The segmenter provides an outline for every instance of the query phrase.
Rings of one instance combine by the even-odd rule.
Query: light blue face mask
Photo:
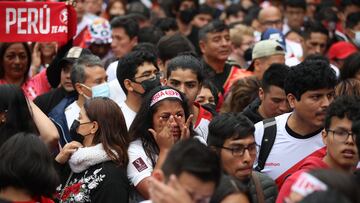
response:
[[[94,86],[91,88],[92,92],[92,98],[99,97],[110,97],[110,91],[109,86],[107,82]]]

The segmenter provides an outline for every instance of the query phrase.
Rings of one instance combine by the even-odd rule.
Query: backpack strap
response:
[[[252,178],[254,182],[256,193],[257,199],[258,201],[256,202],[261,203],[265,203],[265,198],[262,186],[261,187],[261,183],[257,173],[255,172],[252,173]]]
[[[264,132],[260,148],[260,150],[258,158],[258,164],[255,170],[261,172],[261,171],[264,167],[267,159],[269,155],[273,145],[275,141],[277,128],[276,127],[276,122],[275,118],[270,118],[263,120],[264,130]]]

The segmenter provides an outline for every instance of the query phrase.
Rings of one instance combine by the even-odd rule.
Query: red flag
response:
[[[25,42],[29,41],[44,42],[55,41],[62,42],[66,42],[75,35],[77,23],[76,16],[76,12],[73,7],[62,2],[0,2],[0,42]]]

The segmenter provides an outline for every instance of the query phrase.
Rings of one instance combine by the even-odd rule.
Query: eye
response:
[[[170,84],[175,87],[179,86],[180,84],[180,82],[176,81],[171,81]]]
[[[169,119],[170,116],[168,115],[161,115],[160,118],[165,121]]]

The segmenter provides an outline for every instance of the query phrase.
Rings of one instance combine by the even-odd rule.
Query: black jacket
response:
[[[116,202],[127,203],[129,196],[129,183],[127,178],[126,167],[118,167],[113,161],[107,161],[92,166],[83,172],[77,173],[73,173],[68,165],[64,165],[56,164],[58,172],[61,178],[61,185],[57,189],[57,203],[61,200],[64,202],[92,202],[107,203]]]
[[[263,120],[263,117],[259,114],[258,109],[261,103],[261,102],[259,98],[257,98],[246,107],[245,108],[242,113],[251,120],[254,124],[258,122]]]

